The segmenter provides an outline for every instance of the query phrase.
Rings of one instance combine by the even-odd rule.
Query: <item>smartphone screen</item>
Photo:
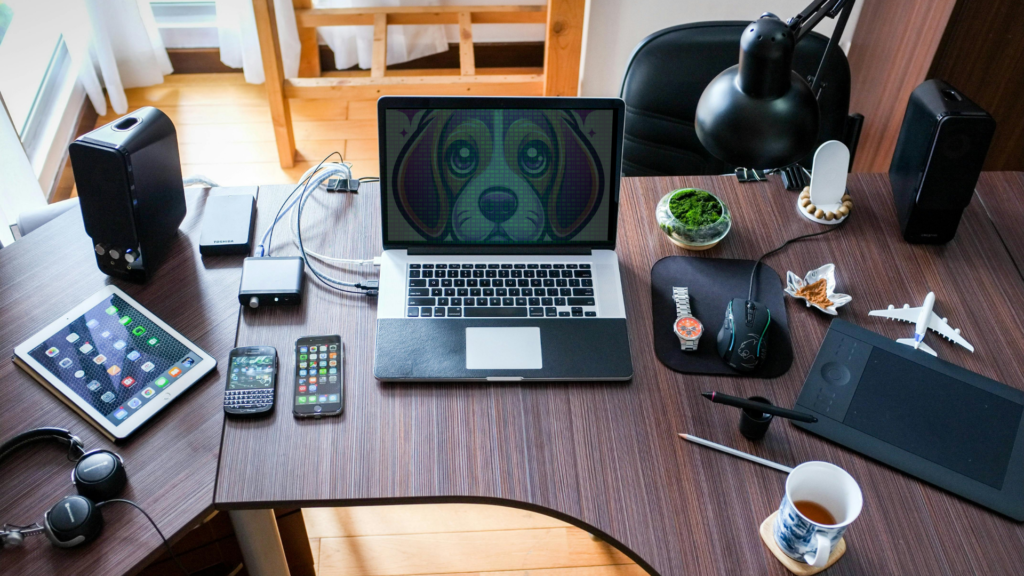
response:
[[[295,357],[296,361],[295,374],[294,415],[302,417],[332,415],[341,414],[344,405],[343,348],[339,335],[330,336],[313,336],[301,338],[296,341]]]
[[[232,350],[230,356],[230,374],[227,384],[226,390],[250,390],[272,388],[274,384],[276,353],[273,347],[245,347]]]
[[[229,368],[224,399],[224,409],[226,413],[237,415],[255,415],[267,412],[273,409],[275,393],[275,385],[277,368],[276,351],[273,347],[259,346],[234,348],[229,355]]]

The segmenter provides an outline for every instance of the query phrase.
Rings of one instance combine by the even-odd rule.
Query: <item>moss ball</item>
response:
[[[713,224],[722,217],[722,206],[718,200],[708,192],[691,188],[679,191],[670,199],[669,208],[673,216],[688,229],[696,229]]]

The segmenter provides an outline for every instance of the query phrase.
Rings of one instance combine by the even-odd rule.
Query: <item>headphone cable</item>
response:
[[[186,570],[173,550],[169,542],[151,516],[136,503],[130,500],[124,499],[111,499],[97,504],[98,508],[111,503],[120,503],[127,504],[135,508],[143,514],[152,525],[162,540],[171,558],[184,575],[188,576],[189,572]]]

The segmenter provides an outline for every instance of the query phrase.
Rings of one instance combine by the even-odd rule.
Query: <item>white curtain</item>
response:
[[[252,2],[252,0],[216,0],[216,12],[221,60],[226,65],[233,68],[242,68],[247,82],[257,84],[264,83],[264,73]],[[292,0],[275,0],[274,3],[285,78],[297,77],[301,50]]]
[[[46,201],[38,180],[23,147],[17,131],[11,121],[2,97],[0,95],[0,247],[10,244],[15,240],[11,230],[19,214],[26,211],[46,207]]]
[[[62,25],[62,32],[74,66],[93,106],[100,115],[106,114],[106,102],[101,88],[105,87],[114,111],[121,115],[129,111],[124,89],[162,83],[165,75],[170,74],[173,70],[155,22],[148,0],[62,0],[55,16]]]
[[[264,75],[259,44],[251,0],[216,0],[217,22],[222,63],[233,68],[242,68],[247,82],[263,83]],[[387,64],[395,64],[446,51],[448,47],[443,26],[388,26]],[[346,69],[358,64],[361,69],[371,68],[372,38],[372,26],[318,27],[319,35],[334,51],[336,69]],[[301,50],[292,0],[274,0],[279,39],[285,78],[297,77]],[[438,5],[436,0],[313,0],[316,8],[334,8],[415,5]]]
[[[447,51],[448,47],[443,25],[420,25],[388,26],[387,49],[387,64],[396,64],[438,53]],[[335,54],[335,67],[340,70],[349,68],[355,65],[368,70],[371,66],[373,27],[369,26],[336,26],[318,28],[319,35]],[[341,8],[374,6],[439,5],[436,0],[425,1],[421,0],[314,0],[314,5],[318,8]]]

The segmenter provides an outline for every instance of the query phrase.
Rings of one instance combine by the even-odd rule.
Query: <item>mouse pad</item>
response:
[[[746,298],[754,260],[746,260],[670,256],[656,262],[651,272],[653,331],[655,352],[658,360],[673,370],[684,373],[774,378],[785,374],[792,364],[793,354],[781,279],[774,269],[762,263],[759,267],[754,289],[754,299],[765,304],[771,312],[771,319],[766,337],[768,349],[766,362],[752,372],[741,373],[727,366],[718,355],[716,341],[730,300],[736,297]],[[704,325],[704,333],[699,341],[697,351],[683,352],[672,328],[676,317],[676,309],[671,290],[676,286],[689,288],[691,312]]]

